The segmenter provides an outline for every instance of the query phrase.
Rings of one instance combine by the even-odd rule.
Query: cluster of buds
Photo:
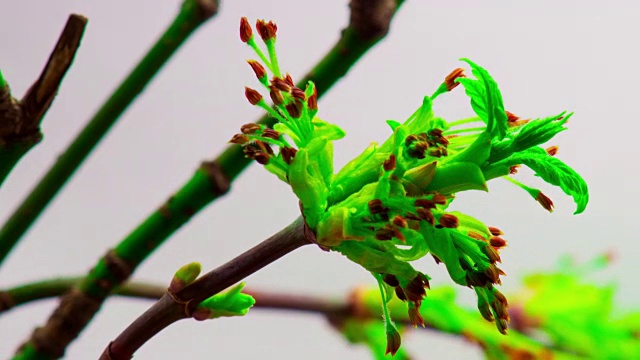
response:
[[[433,95],[424,97],[422,105],[405,122],[387,121],[394,134],[382,144],[374,143],[335,174],[333,167],[333,142],[345,136],[343,129],[318,118],[318,94],[313,82],[296,87],[290,75],[281,73],[275,49],[277,27],[273,22],[257,21],[256,28],[267,48],[267,55],[257,46],[249,22],[243,17],[240,28],[241,39],[255,51],[261,61],[250,60],[249,65],[273,102],[272,108],[258,91],[247,88],[245,94],[250,103],[265,110],[276,121],[273,126],[246,124],[230,141],[244,147],[246,156],[255,160],[290,186],[300,201],[301,209],[308,227],[315,233],[318,244],[323,249],[338,252],[372,273],[378,282],[383,301],[394,296],[406,303],[409,317],[414,325],[424,325],[419,310],[429,288],[429,276],[413,268],[412,263],[428,255],[444,265],[454,283],[473,288],[478,296],[478,308],[486,319],[495,322],[498,330],[505,333],[508,319],[506,298],[496,289],[504,272],[496,265],[501,262],[499,251],[507,245],[499,229],[487,226],[479,220],[448,208],[458,193],[469,190],[488,191],[487,182],[495,178],[504,177],[525,190],[546,209],[551,210],[553,203],[540,190],[528,187],[510,177],[520,165],[534,170],[542,179],[572,195],[578,206],[577,213],[583,211],[588,199],[587,185],[575,171],[553,156],[558,148],[543,149],[539,146],[561,131],[570,115],[562,114],[539,120],[523,120],[504,110],[498,86],[485,69],[466,59],[476,79],[467,77],[461,68],[448,75]],[[452,90],[459,84],[463,85],[477,116],[450,122],[434,115],[432,104],[436,97]],[[394,327],[385,304],[384,309],[388,353],[395,353],[400,345],[399,333]]]
[[[424,159],[427,155],[431,157],[438,158],[448,155],[447,148],[449,142],[445,136],[443,136],[443,131],[440,129],[433,129],[428,132],[424,132],[417,134],[411,134],[405,138],[405,145],[407,154],[411,157],[418,159]]]

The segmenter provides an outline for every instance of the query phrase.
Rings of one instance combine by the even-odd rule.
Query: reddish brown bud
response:
[[[256,152],[254,158],[257,162],[263,165],[264,165],[268,164],[270,157],[268,154],[261,152]]]
[[[435,139],[442,137],[443,133],[444,132],[440,129],[438,129],[437,128],[429,131],[428,135]]]
[[[514,165],[509,168],[509,174],[512,175],[517,173],[519,168],[522,166],[520,165]]]
[[[240,23],[240,37],[242,42],[246,43],[251,39],[252,35],[252,29],[246,17],[242,17]]]
[[[394,231],[390,229],[383,228],[381,229],[376,230],[375,236],[376,240],[387,241],[392,239],[394,235]]]
[[[250,140],[248,136],[244,134],[235,134],[229,142],[229,143],[240,144],[238,145],[243,145],[249,142]]]
[[[404,215],[404,217],[408,220],[412,220],[416,221],[421,220],[417,215],[411,212],[409,212]]]
[[[379,199],[374,199],[368,202],[368,204],[369,210],[371,214],[377,214],[382,213],[388,211],[388,209],[384,207],[382,201]]]
[[[459,85],[459,83],[455,81],[458,78],[462,77],[466,77],[463,68],[458,68],[454,70],[446,77],[444,82],[446,86],[448,91],[452,91],[455,87]]]
[[[436,263],[436,264],[440,264],[442,261],[435,255],[431,254],[431,255]]]
[[[509,306],[508,303],[507,299],[500,291],[496,290],[493,294],[496,299],[502,306],[507,307]]]
[[[396,226],[397,226],[401,228],[405,228],[408,227],[408,223],[407,220],[400,215],[397,215],[393,218],[392,223]]]
[[[508,111],[505,111],[506,115],[507,115],[507,119],[508,123],[512,123],[517,121],[520,120],[520,117],[517,115]]]
[[[507,335],[508,325],[508,321],[504,319],[497,319],[496,321],[496,325],[500,333],[504,335]]]
[[[441,225],[446,228],[456,228],[459,226],[459,222],[458,218],[454,215],[450,214],[444,214],[440,217],[439,221],[440,225]]]
[[[393,154],[391,154],[389,158],[383,162],[383,168],[385,172],[391,171],[395,169],[396,167],[396,156]]]
[[[397,298],[402,301],[407,301],[407,299],[406,295],[404,291],[400,286],[396,286],[395,289],[395,293]]]
[[[477,232],[472,231],[468,231],[467,234],[470,237],[474,239],[482,241],[486,241],[485,237],[481,234]]]
[[[419,311],[420,304],[416,306],[409,306],[408,309],[408,315],[413,327],[418,327],[418,325],[422,326],[423,328],[425,327],[424,320]]]
[[[424,220],[432,226],[435,224],[435,218],[431,211],[427,209],[423,208],[417,208],[417,213],[418,217]]]
[[[291,94],[293,98],[298,100],[303,101],[305,100],[305,94],[303,90],[295,86],[291,88]]]
[[[267,41],[276,38],[277,26],[274,22],[271,21],[267,22],[263,20],[258,20],[256,23],[256,28],[261,37],[263,41]]]
[[[265,69],[258,61],[254,60],[247,60],[247,62],[250,66],[254,72],[257,78],[260,79],[264,78],[266,75],[266,71]]]
[[[258,140],[256,140],[255,143],[261,151],[270,155],[273,155],[274,153],[270,145],[262,141]]]
[[[253,105],[255,105],[259,103],[262,99],[262,95],[257,91],[248,87],[245,87],[245,95],[249,102]]]
[[[312,95],[307,99],[307,105],[310,111],[317,111],[318,109],[317,99],[318,97],[317,89],[314,87]]]
[[[284,79],[291,87],[295,86],[295,85],[292,78],[290,74],[286,73],[288,74],[285,74],[285,78]]]
[[[290,116],[295,119],[299,118],[301,115],[302,105],[296,101],[289,104],[285,106],[286,109]]]
[[[551,156],[555,156],[558,152],[559,148],[558,146],[553,146],[546,148],[546,152]]]
[[[276,77],[271,78],[271,85],[275,87],[276,89],[289,93],[291,92],[293,86],[287,83],[284,79]]]
[[[495,265],[491,265],[484,271],[484,275],[494,284],[501,284],[500,277],[500,273],[499,273],[497,268]]]
[[[496,227],[490,227],[492,226],[488,227],[488,228],[490,232],[493,236],[499,236],[504,234],[501,229],[500,229]]]
[[[386,334],[387,340],[387,344],[386,348],[385,355],[390,354],[394,356],[400,347],[401,345],[401,339],[400,335],[396,329],[392,325],[388,324]]]
[[[279,140],[279,139],[281,135],[278,131],[268,128],[264,130],[262,134],[263,137],[268,138],[275,140]]]
[[[429,152],[429,156],[438,158],[443,156],[447,156],[447,151],[444,149],[438,148],[434,148],[436,149],[430,149]]]
[[[492,312],[488,304],[487,303],[483,303],[478,305],[478,308],[480,313],[484,319],[490,322],[492,322],[495,320]]]
[[[499,254],[498,251],[491,246],[485,246],[483,249],[484,254],[488,257],[490,262],[493,264],[497,262],[501,262],[501,259]]]
[[[291,164],[291,163],[297,152],[297,150],[293,148],[289,147],[285,147],[281,148],[280,152],[282,155],[283,159],[287,164]]]
[[[392,274],[385,274],[383,278],[383,281],[387,284],[393,287],[399,286],[399,282],[397,278]]]
[[[248,123],[241,126],[241,132],[245,134],[253,134],[257,131],[261,129],[261,126],[257,124],[252,123]]]
[[[436,204],[432,200],[426,199],[416,199],[414,202],[414,206],[419,207],[427,208],[428,209],[432,209],[436,208]]]
[[[440,194],[434,194],[432,198],[432,200],[435,204],[442,205],[446,205],[447,201],[446,197],[444,195]]]
[[[497,236],[493,236],[490,240],[490,245],[494,247],[495,248],[501,248],[506,246],[507,245],[506,241],[502,238]]]
[[[280,105],[284,102],[284,98],[281,92],[275,86],[271,85],[270,86],[270,97],[274,104],[276,105]]]
[[[449,141],[444,137],[439,137],[434,139],[435,142],[444,146],[445,146],[449,145]]]
[[[405,144],[406,146],[410,146],[413,143],[418,140],[417,136],[413,134],[409,135],[405,138]]]
[[[540,191],[536,197],[536,201],[541,204],[544,208],[550,212],[553,212],[553,209],[554,205],[551,199],[544,194]]]

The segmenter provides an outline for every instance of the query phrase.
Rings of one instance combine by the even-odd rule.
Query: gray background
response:
[[[637,264],[640,248],[637,243],[638,166],[637,67],[638,7],[628,1],[550,1],[408,1],[397,15],[388,38],[364,57],[357,67],[320,102],[320,116],[345,128],[349,136],[336,144],[336,162],[340,165],[360,152],[372,140],[382,141],[390,134],[384,119],[404,120],[420,103],[422,95],[432,92],[451,69],[463,65],[456,59],[467,56],[488,69],[498,82],[509,110],[524,117],[546,116],[566,109],[577,112],[568,130],[557,137],[561,158],[580,172],[590,185],[591,201],[585,215],[573,216],[574,204],[560,191],[541,184],[527,172],[519,177],[541,187],[558,205],[550,216],[523,192],[500,179],[490,183],[490,193],[464,193],[453,206],[505,230],[510,245],[503,253],[506,291],[517,289],[521,274],[529,270],[551,268],[561,254],[570,253],[583,261],[611,248],[619,255],[614,266],[595,278],[620,285],[616,301],[623,309],[638,305]],[[334,42],[349,16],[346,1],[270,1],[224,1],[219,15],[193,36],[122,118],[19,245],[0,271],[0,286],[4,287],[55,275],[84,274],[107,248],[111,247],[188,178],[201,160],[214,157],[242,124],[255,120],[262,113],[246,103],[243,86],[258,86],[244,60],[254,56],[237,38],[239,17],[275,19],[279,27],[279,53],[282,67],[299,79]],[[179,1],[30,1],[2,1],[0,29],[0,67],[17,96],[22,95],[39,73],[70,11],[80,13],[90,19],[80,51],[43,126],[45,140],[25,157],[0,190],[0,218],[6,218],[175,15]],[[235,182],[231,193],[198,215],[138,269],[134,277],[166,283],[177,268],[190,261],[201,261],[205,270],[215,267],[286,225],[297,213],[297,202],[288,188],[258,166],[252,166]],[[185,321],[175,324],[148,343],[135,357],[141,359],[188,357],[196,359],[217,358],[370,358],[366,349],[349,346],[318,317],[253,310],[248,317],[200,323]],[[247,279],[251,287],[341,297],[357,284],[374,285],[368,273],[340,257],[308,246]],[[68,352],[69,359],[96,358],[108,341],[150,304],[146,301],[112,299]],[[54,300],[18,309],[0,318],[0,357],[6,357],[55,308]],[[480,359],[481,353],[461,340],[428,332],[417,332],[403,340],[416,358]],[[462,90],[438,99],[435,111],[451,120],[472,114]],[[417,265],[434,277],[433,285],[451,284],[443,269],[426,260]],[[464,303],[474,302],[468,290],[460,289]]]

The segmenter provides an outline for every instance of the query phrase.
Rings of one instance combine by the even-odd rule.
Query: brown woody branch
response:
[[[56,95],[61,82],[72,63],[78,48],[86,26],[87,20],[83,15],[71,14],[68,19],[66,24],[50,57],[39,77],[29,89],[20,102],[11,96],[8,86],[0,90],[0,144],[6,147],[14,143],[25,142],[35,144],[41,140],[42,136],[39,129],[41,121]]]

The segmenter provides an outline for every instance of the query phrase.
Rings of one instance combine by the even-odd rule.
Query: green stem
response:
[[[79,167],[120,116],[136,98],[166,62],[185,41],[189,35],[215,13],[218,5],[211,1],[201,0],[185,0],[177,16],[169,27],[155,44],[121,84],[101,107],[89,122],[57,160],[36,186],[8,219],[0,230],[0,265],[7,256],[11,250],[59,191]]]
[[[183,187],[161,207],[152,214],[99,262],[78,286],[78,291],[68,295],[92,299],[95,306],[77,307],[72,300],[60,305],[40,332],[52,337],[63,335],[67,337],[48,342],[56,344],[56,349],[45,349],[32,338],[19,355],[23,354],[31,348],[39,348],[38,356],[25,357],[25,359],[40,359],[60,357],[69,343],[73,340],[92,318],[105,298],[118,286],[124,282],[141,262],[196,213],[227,191],[230,183],[249,165],[250,160],[245,157],[241,147],[237,145],[232,145],[219,155],[215,161],[205,163]],[[371,16],[365,19],[361,13],[355,27],[352,13],[352,22],[343,32],[338,42],[329,52],[297,86],[303,88],[308,81],[313,81],[318,88],[318,96],[321,96],[346,74],[356,61],[385,35],[386,31],[380,33],[380,28],[388,28],[391,17]],[[70,322],[75,325],[73,331],[59,329],[61,315],[69,326]],[[257,123],[272,126],[275,120],[265,114]],[[368,31],[367,25],[378,31],[374,32]],[[367,24],[366,19],[376,24]],[[367,10],[365,6],[355,8]],[[383,19],[388,22],[380,24]]]

